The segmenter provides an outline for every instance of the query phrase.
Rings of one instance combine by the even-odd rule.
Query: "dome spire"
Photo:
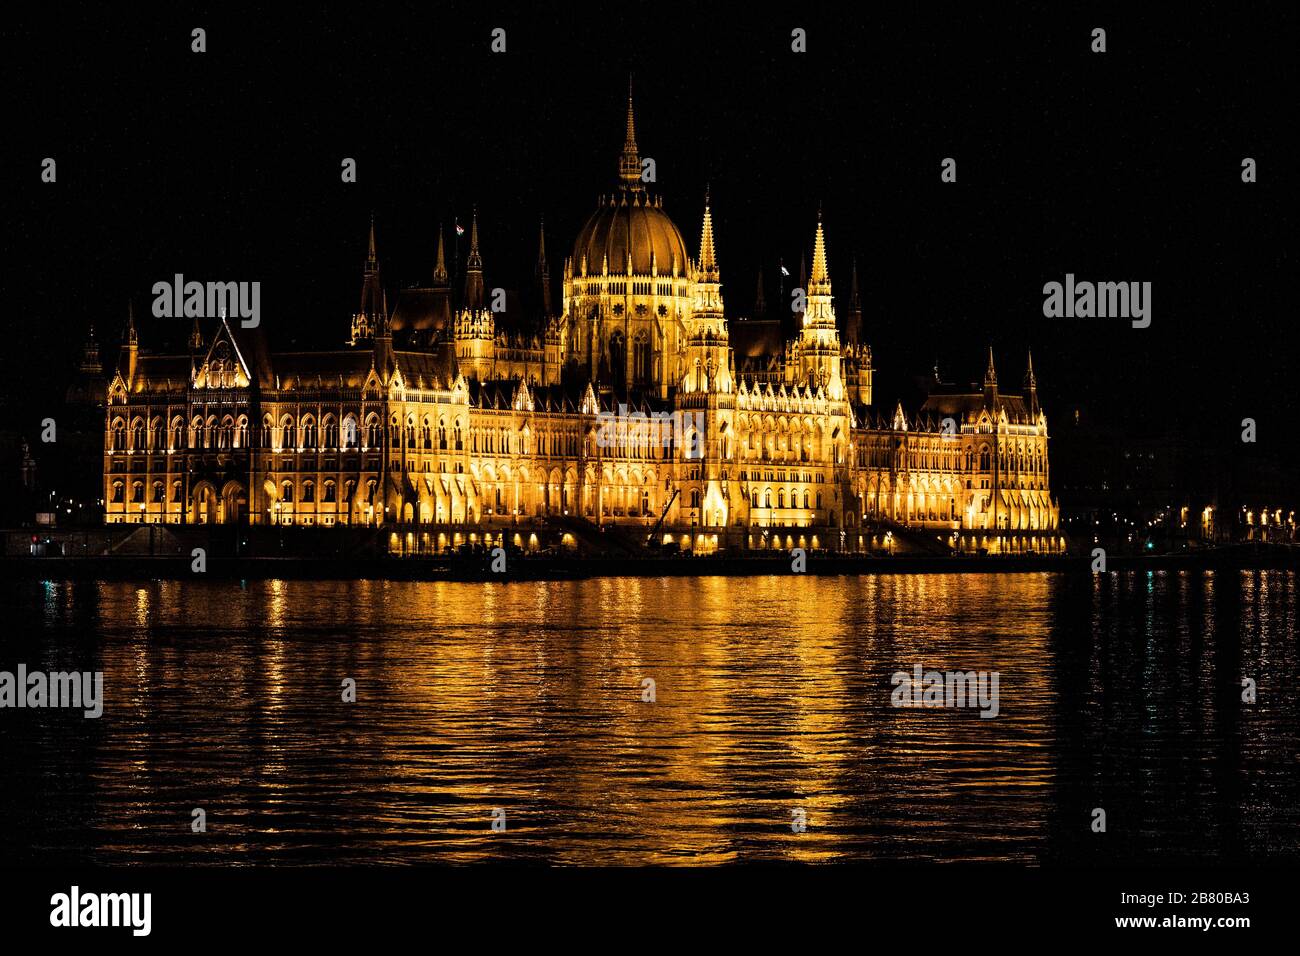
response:
[[[625,141],[620,162],[620,179],[624,189],[639,191],[641,187],[641,164],[636,140],[632,91],[632,77],[629,72]]]

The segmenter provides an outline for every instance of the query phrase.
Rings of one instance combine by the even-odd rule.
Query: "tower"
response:
[[[706,191],[699,255],[692,277],[692,307],[687,324],[687,335],[683,359],[684,367],[675,402],[683,417],[681,459],[678,464],[684,507],[691,522],[702,527],[725,528],[730,520],[731,502],[741,500],[741,491],[726,467],[734,437],[735,390],[734,371],[721,290],[721,277],[716,252],[710,198]]]
[[[457,314],[454,325],[455,354],[457,366],[468,377],[482,381],[489,377],[495,353],[495,324],[492,313],[485,307],[484,287],[478,237],[477,212],[475,207],[471,228],[471,246],[467,262],[464,305]]]
[[[820,386],[831,401],[839,401],[845,398],[841,370],[841,353],[828,266],[823,224],[820,212],[815,236],[812,272],[806,285],[806,308],[803,314],[797,347],[799,359],[795,384],[816,391]]]
[[[714,391],[731,392],[732,386],[728,329],[723,307],[720,271],[717,260],[709,195],[706,191],[699,260],[694,273],[692,310],[688,320],[684,375],[679,387],[679,394]]]

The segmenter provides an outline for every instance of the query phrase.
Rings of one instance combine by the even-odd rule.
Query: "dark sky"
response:
[[[317,17],[106,13],[6,25],[5,249],[8,399],[31,415],[61,386],[89,321],[115,343],[129,296],[147,314],[152,283],[178,272],[197,279],[261,280],[263,323],[278,344],[338,346],[356,307],[369,211],[378,216],[381,271],[390,290],[428,278],[438,227],[478,205],[488,286],[528,283],[543,215],[555,273],[598,194],[614,186],[628,70],[634,71],[640,149],[657,161],[659,193],[695,251],[706,181],[711,187],[727,310],[748,314],[760,264],[774,287],[778,256],[796,273],[823,204],[836,293],[847,293],[850,258],[859,260],[866,324],[883,392],[891,396],[938,361],[948,380],[979,378],[987,344],[995,345],[1003,385],[1019,387],[1030,345],[1049,416],[1081,405],[1119,428],[1175,428],[1190,434],[1235,435],[1244,415],[1259,419],[1262,441],[1287,435],[1296,422],[1295,184],[1296,20],[1289,3],[1170,16],[1167,10],[1078,13],[949,11],[904,18],[873,4],[822,16],[749,13],[735,20],[700,4],[677,16],[639,5],[586,18],[554,4],[527,16],[488,6],[425,5],[400,19],[355,8]],[[1153,326],[1135,331],[1123,320],[1044,319],[1041,286],[1070,272],[1082,279],[1153,282]],[[182,329],[141,323],[145,349]],[[341,157],[358,159],[359,184],[340,183]],[[38,182],[42,157],[57,158],[58,184]],[[790,29],[807,28],[809,53],[790,53]],[[208,53],[191,54],[189,30],[207,28]],[[507,29],[507,53],[489,52],[491,27]],[[958,183],[940,183],[940,160],[957,159]],[[1240,182],[1244,156],[1258,160],[1259,183]],[[1090,31],[1106,27],[1108,52],[1090,53]]]

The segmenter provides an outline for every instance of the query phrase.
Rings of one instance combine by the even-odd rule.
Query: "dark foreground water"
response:
[[[1294,861],[1300,858],[1300,657],[1295,634],[1298,586],[1294,572],[1139,573],[1095,578],[1047,574],[593,580],[506,584],[343,582],[4,582],[0,670],[104,670],[106,706],[98,721],[65,711],[0,709],[0,859],[9,863],[396,863],[525,860],[567,864],[708,864],[758,860],[1008,860],[1028,862]],[[893,708],[891,674],[923,669],[998,672],[999,716],[988,720],[974,710]],[[1106,833],[1091,831],[1094,807],[1106,810]],[[205,810],[207,832],[191,832],[193,809]],[[1256,681],[1257,701],[1243,702],[1242,678]],[[342,701],[344,679],[356,680],[356,703]],[[655,680],[655,702],[642,701],[644,679]],[[796,809],[806,816],[807,832],[792,832]],[[495,810],[504,810],[506,831],[492,831]]]

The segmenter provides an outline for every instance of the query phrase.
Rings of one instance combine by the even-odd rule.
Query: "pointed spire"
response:
[[[198,352],[202,350],[203,346],[203,340],[197,316],[195,316],[192,323],[192,328],[189,339],[189,347],[192,352]]]
[[[482,271],[483,266],[479,248],[476,204],[473,209],[471,231],[471,246],[467,261],[465,296],[465,308],[472,310],[478,310],[484,308],[484,285]]]
[[[635,127],[634,119],[632,75],[629,71],[628,86],[628,97],[626,131],[625,148],[629,148],[633,151],[636,151]]]
[[[1025,387],[1031,391],[1036,389],[1036,379],[1033,367],[1032,358],[1032,348],[1028,352],[1027,369],[1025,379]]]
[[[448,283],[448,274],[445,262],[443,227],[441,222],[438,229],[438,240],[436,261],[433,278],[435,287],[445,287]]]
[[[367,259],[363,277],[363,287],[357,315],[365,315],[367,321],[359,325],[354,322],[353,340],[357,340],[359,331],[364,327],[373,335],[380,323],[386,319],[386,313],[382,288],[380,282],[377,260],[375,219],[372,212],[369,230]]]
[[[757,277],[757,286],[754,310],[754,318],[758,319],[766,317],[766,306],[764,292],[764,285],[762,268],[760,267]]]
[[[706,186],[706,192],[701,241],[699,269],[706,281],[719,282],[719,272],[716,257],[709,193]]]
[[[128,315],[125,333],[125,337],[128,344],[133,346],[137,344],[138,340],[134,317],[134,313],[133,300],[128,299]]]
[[[539,287],[543,319],[550,319],[553,314],[552,305],[550,275],[546,258],[544,220],[540,223],[539,240],[539,254],[536,269],[536,275]]]
[[[992,346],[990,345],[988,351],[988,362],[984,378],[984,387],[989,388],[996,385],[997,379]]]
[[[635,134],[635,125],[632,92],[632,78],[629,72],[625,141],[620,162],[620,178],[623,190],[641,191],[641,164]]]
[[[849,345],[857,346],[861,338],[862,324],[861,302],[856,265],[856,258],[852,259],[850,290],[850,306],[847,314],[845,326],[845,339]]]
[[[471,237],[471,245],[469,255],[468,264],[470,268],[478,267],[481,268],[481,259],[479,251],[477,219],[477,209],[475,204],[472,214]]]
[[[813,266],[811,281],[812,285],[819,285],[823,283],[829,283],[830,278],[827,263],[824,231],[821,211],[819,206],[817,231],[815,236]]]

